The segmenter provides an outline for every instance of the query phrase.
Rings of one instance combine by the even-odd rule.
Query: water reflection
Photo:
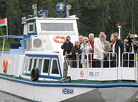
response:
[[[30,101],[19,98],[15,96],[11,95],[1,92],[0,93],[0,102],[30,102]]]

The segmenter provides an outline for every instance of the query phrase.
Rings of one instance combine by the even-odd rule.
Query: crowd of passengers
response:
[[[67,56],[66,57],[66,60],[64,64],[64,67],[67,67],[66,62],[67,61],[71,68],[77,68],[75,67],[83,68],[87,68],[87,64],[88,62],[88,67],[101,67],[101,64],[103,64],[103,67],[109,67],[109,63],[110,63],[110,67],[113,67],[118,66],[118,59],[116,58],[119,58],[119,46],[120,48],[120,54],[122,55],[123,52],[128,52],[137,53],[138,51],[138,43],[137,38],[138,38],[136,34],[131,34],[126,38],[128,39],[124,39],[124,41],[119,37],[118,33],[115,33],[111,34],[110,39],[110,41],[108,41],[106,40],[106,36],[104,32],[100,32],[99,37],[94,37],[94,34],[92,33],[89,34],[89,38],[87,37],[79,36],[79,40],[75,41],[75,46],[72,45],[74,44],[70,41],[71,39],[71,37],[69,36],[66,37],[66,40],[61,47],[63,50],[63,55]],[[123,55],[123,59],[128,59],[130,60],[129,66],[134,66],[134,61],[130,61],[132,60],[134,60],[134,54],[128,54],[130,55],[124,53]],[[124,62],[123,66],[127,66],[127,61],[124,60]],[[122,59],[122,56],[120,56],[120,59]],[[79,64],[77,64],[77,59],[79,63]],[[103,60],[103,63],[101,63],[101,60]],[[109,61],[110,59],[111,63]],[[78,66],[76,65],[80,65]],[[109,53],[110,52],[112,53]],[[90,61],[87,61],[88,60]]]
[[[63,76],[62,80],[66,79],[68,67],[69,66],[72,68],[87,68],[87,67],[91,68],[110,67],[118,67],[119,55],[120,53],[120,65],[126,67],[134,67],[135,58],[135,54],[138,53],[138,42],[137,40],[138,38],[136,34],[129,34],[124,41],[120,38],[118,33],[116,32],[111,34],[110,38],[110,42],[106,40],[106,36],[104,32],[100,32],[99,35],[99,37],[94,37],[94,33],[90,33],[88,37],[80,36],[79,35],[79,40],[75,41],[75,45],[73,47],[73,43],[69,40],[71,40],[71,37],[69,36],[66,37],[66,40],[61,47],[63,50],[63,55],[65,55],[65,58],[63,67]],[[123,63],[122,61],[123,58]]]

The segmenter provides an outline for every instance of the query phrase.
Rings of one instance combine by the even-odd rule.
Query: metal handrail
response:
[[[127,67],[132,67],[130,66],[130,60],[131,62],[134,61],[134,66],[133,67],[136,67],[136,54],[132,52],[124,52],[122,53],[122,67],[124,67],[123,65],[124,65],[124,61],[127,61],[127,64],[128,64]],[[134,56],[134,59],[130,59],[130,56],[132,56],[133,55]],[[127,57],[127,59],[125,57]],[[126,55],[126,56],[125,56]],[[125,67],[126,67],[126,66]]]
[[[109,59],[105,60],[104,59],[99,61],[101,61],[101,68],[104,68],[103,63],[104,61],[108,61],[109,62],[109,68],[111,68],[112,67],[110,62],[115,61],[116,64],[115,64],[115,67],[117,67],[117,54],[113,52],[107,52],[107,57],[109,55]],[[94,55],[95,53],[89,53],[85,55],[87,56],[87,61],[86,62],[87,62],[87,68],[92,68],[92,65],[93,65],[93,61],[97,61],[95,59],[92,60],[92,55]],[[76,60],[74,60],[72,59],[72,60],[68,60],[68,61],[66,60],[67,65],[69,64],[67,62],[76,62],[77,63],[77,68],[79,68],[79,65],[81,61],[81,59],[78,58],[83,55],[82,54],[76,55]],[[115,59],[111,59],[111,54],[114,53],[116,57]],[[91,62],[92,64],[91,67],[89,67],[88,63]],[[88,59],[90,54],[91,60]],[[66,54],[70,56],[72,56],[70,54]],[[104,57],[104,54],[103,54],[103,57]],[[65,58],[66,58],[66,55]],[[84,53],[83,53],[84,54]],[[73,55],[72,55],[73,56]]]

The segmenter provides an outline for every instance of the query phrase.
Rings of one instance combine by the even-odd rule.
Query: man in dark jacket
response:
[[[138,46],[138,41],[136,41],[138,37],[137,36],[135,33],[135,37],[132,33],[130,36],[130,38],[126,45],[126,52],[132,52],[127,54],[126,55],[126,59],[129,60],[129,64],[128,63],[127,61],[127,68],[128,66],[129,65],[129,67],[134,67],[135,63],[134,64],[135,60],[135,54],[137,54]]]
[[[112,67],[116,67],[116,64],[118,67],[118,62],[119,58],[118,60],[119,56],[120,56],[120,61],[121,63],[122,58],[122,54],[124,51],[124,43],[122,39],[121,40],[118,34],[119,33],[114,33],[115,42],[114,43],[112,49],[112,53],[113,51],[112,56],[112,60],[114,60],[117,58],[117,62],[115,61],[113,61],[112,66]],[[119,54],[119,47],[120,49],[120,55]],[[115,53],[116,53],[116,54],[115,55]],[[116,55],[117,53],[117,56]]]
[[[63,49],[63,55],[66,57],[64,61],[63,70],[63,74],[62,81],[64,81],[66,79],[68,67],[66,62],[69,62],[67,63],[71,66],[69,67],[72,67],[72,55],[71,57],[72,53],[71,55],[71,50],[73,46],[73,43],[70,42],[71,39],[69,35],[68,37],[67,35],[65,43],[62,43],[64,44],[60,47]]]
[[[81,63],[80,62],[81,61],[81,57],[80,56],[81,53],[83,52],[80,50],[80,42],[78,41],[75,42],[75,46],[72,49],[71,51],[73,56],[73,63],[72,63],[73,68],[76,68],[79,67],[80,68],[81,67]],[[79,66],[77,66],[77,62],[78,62],[78,64]],[[76,61],[78,61],[76,62]]]
[[[70,54],[71,50],[73,46],[73,43],[70,42],[70,38],[71,40],[70,36],[67,36],[66,39],[65,43],[62,43],[64,44],[60,47],[63,49],[63,55],[65,55],[67,56],[66,57],[70,58],[72,56],[68,56],[67,54]]]

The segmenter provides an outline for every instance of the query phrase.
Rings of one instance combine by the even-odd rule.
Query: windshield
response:
[[[73,27],[73,23],[41,23],[41,30],[44,31],[74,31]]]

